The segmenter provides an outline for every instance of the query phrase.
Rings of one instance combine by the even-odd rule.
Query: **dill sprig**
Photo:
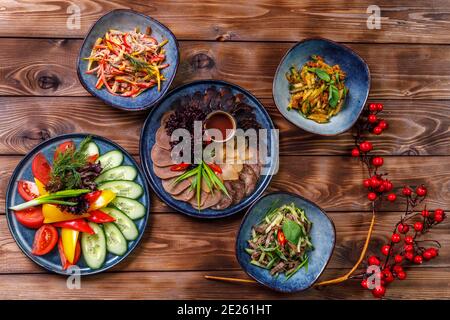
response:
[[[149,73],[154,73],[153,66],[148,63],[147,62],[134,57],[132,55],[128,54],[124,54],[125,56],[130,62],[133,67],[136,71],[142,70],[146,70],[148,74]]]
[[[88,162],[87,158],[86,149],[87,145],[93,139],[89,136],[82,140],[77,148],[63,152],[59,152],[58,155],[54,161],[50,176],[49,189],[54,190],[70,189],[77,188],[81,185],[81,176],[78,170],[85,166]]]

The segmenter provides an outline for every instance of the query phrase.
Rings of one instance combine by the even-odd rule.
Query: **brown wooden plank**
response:
[[[326,210],[331,211],[364,211],[369,209],[369,202],[366,198],[362,184],[362,180],[366,176],[365,171],[356,160],[349,157],[330,156],[280,156],[280,170],[270,184],[268,191],[282,190],[297,193],[315,202]],[[407,157],[400,156],[386,158],[384,167],[395,187],[393,191],[399,193],[404,184],[417,185],[424,183],[427,187],[429,192],[428,204],[430,208],[442,207],[444,209],[450,209],[450,196],[449,192],[450,178],[448,171],[448,165],[449,157]],[[17,156],[0,156],[1,195],[5,194],[7,183],[14,169],[21,158]],[[153,195],[152,212],[168,212],[172,211]],[[404,210],[399,201],[393,204],[389,203],[383,203],[383,210],[390,211]],[[0,200],[0,208],[4,206],[4,196]]]
[[[368,44],[350,44],[369,64],[372,76],[371,99],[450,99],[450,51],[448,46],[383,44],[378,45]],[[82,96],[89,95],[77,80],[75,64],[81,40],[12,39],[2,38],[0,44],[4,49],[0,58],[1,72],[4,76],[0,78],[0,95],[7,95]],[[174,86],[197,79],[213,78],[233,82],[246,88],[261,98],[268,98],[272,96],[272,80],[277,66],[284,53],[293,45],[289,43],[263,43],[209,42],[188,41],[181,43],[181,61]]]
[[[150,217],[150,221],[140,245],[124,262],[115,267],[112,271],[130,272],[135,271],[229,270],[238,270],[240,267],[235,257],[235,239],[243,215],[211,222],[189,218],[183,215],[175,214],[155,214]],[[328,268],[346,268],[350,269],[357,260],[364,241],[370,220],[370,214],[366,212],[332,212],[328,215],[333,219],[337,232],[336,247]],[[44,273],[45,270],[36,265],[24,255],[10,235],[4,215],[0,215],[0,274],[13,273]],[[383,244],[387,243],[393,227],[400,217],[400,213],[394,212],[382,212],[378,217],[368,254],[375,254],[380,256],[379,250]],[[422,267],[450,267],[450,222],[445,222],[425,237],[440,241],[442,247],[438,258],[429,263],[425,263]]]
[[[138,154],[140,130],[148,112],[126,112],[114,109],[103,104],[93,97],[50,97],[45,99],[29,97],[0,97],[2,108],[0,115],[0,154],[24,154],[41,141],[60,134],[75,132],[87,132],[107,137],[126,147],[132,154]],[[376,141],[377,153],[387,155],[450,155],[450,117],[441,117],[450,109],[450,101],[420,101],[420,108],[411,108],[411,101],[390,100],[384,102],[386,115],[391,128],[372,140]],[[321,136],[308,133],[298,128],[283,117],[275,106],[273,100],[264,98],[262,102],[268,110],[276,126],[280,131],[280,154],[285,155],[347,155],[353,144],[351,132],[332,137]]]
[[[320,36],[348,42],[385,42],[450,43],[446,15],[448,11],[449,1],[443,0],[430,2],[425,0],[392,2],[388,0],[377,1],[377,5],[381,8],[382,21],[381,30],[367,28],[367,8],[374,3],[369,0],[343,1],[309,0],[305,1],[287,0],[279,1],[261,0],[249,2],[244,0],[235,1],[231,4],[223,1],[194,2],[190,1],[136,1],[130,2],[125,0],[107,1],[80,0],[76,1],[81,11],[80,29],[67,29],[67,20],[70,15],[66,10],[74,1],[64,0],[50,3],[43,1],[23,2],[9,1],[3,4],[0,13],[0,36],[30,37],[84,37],[90,27],[101,15],[110,10],[118,8],[131,8],[152,16],[164,23],[181,39],[226,40],[293,41],[312,36]]]
[[[81,278],[81,290],[67,289],[67,278],[55,275],[0,275],[1,299],[130,299],[373,299],[371,292],[361,288],[358,280],[351,280],[342,284],[319,289],[314,288],[304,292],[293,294],[280,294],[256,284],[234,284],[212,281],[204,279],[205,272],[135,272],[131,273],[110,273]],[[408,273],[408,278],[403,281],[396,281],[389,286],[387,293],[387,299],[446,299],[450,298],[448,269],[444,268],[430,270],[426,269],[414,270]],[[243,271],[208,272],[208,274],[229,277],[246,277]],[[329,278],[341,275],[342,270],[334,269],[327,269],[321,278]]]

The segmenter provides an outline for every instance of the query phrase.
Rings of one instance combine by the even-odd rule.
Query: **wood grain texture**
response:
[[[223,299],[226,294],[226,299],[373,299],[371,291],[361,289],[358,280],[351,280],[343,284],[319,289],[310,289],[304,292],[289,295],[277,293],[256,284],[234,284],[212,281],[204,279],[205,272],[198,272],[187,271],[183,272],[144,272],[108,273],[82,278],[81,285],[81,290],[67,290],[66,278],[56,275],[33,275],[29,274],[13,275],[0,275],[0,299],[145,299]],[[408,280],[396,282],[389,286],[387,299],[450,299],[448,271],[443,267],[430,270],[411,270],[408,274]],[[243,271],[214,271],[207,274],[228,277],[246,277]],[[328,268],[321,278],[329,278],[341,275],[342,270]]]
[[[326,211],[369,211],[369,201],[365,198],[366,191],[361,184],[365,176],[365,169],[354,159],[349,157],[329,156],[281,156],[279,171],[272,181],[267,191],[288,191],[299,194],[315,202]],[[447,170],[450,157],[398,157],[386,157],[384,167],[395,187],[393,192],[399,193],[403,186],[408,183],[412,186],[423,184],[427,186],[429,194],[427,201],[430,208],[442,207],[444,209],[450,209],[450,177]],[[0,156],[0,194],[5,195],[6,187],[13,170],[17,165],[21,158],[17,156]],[[160,201],[152,191],[152,212],[169,212],[173,211]],[[403,211],[403,207],[399,202],[393,203],[382,203],[382,210]],[[0,208],[4,207],[4,195],[0,199]]]
[[[407,46],[395,44],[372,45],[366,44],[351,44],[350,47],[356,50],[367,62],[371,70],[372,82],[370,98],[377,99],[450,99],[450,47],[446,45],[411,45]],[[0,46],[4,49],[0,58],[0,95],[89,96],[78,81],[75,68],[78,51],[81,44],[81,40],[29,39],[4,39],[0,40]],[[260,98],[272,98],[272,81],[278,64],[283,55],[293,45],[289,43],[253,43],[188,41],[180,43],[181,61],[173,86],[199,79],[219,79],[229,81],[244,87]]]
[[[81,0],[73,1],[64,0],[60,1],[2,1],[0,15],[0,36],[15,37],[83,37],[88,31],[90,26],[102,15],[110,10],[120,8],[130,8],[152,16],[168,26],[179,39],[234,41],[297,41],[305,37],[318,36],[331,38],[337,41],[356,42],[450,43],[448,28],[449,1],[445,0],[434,1],[432,6],[428,0],[406,1],[395,1],[383,0],[375,2],[381,8],[381,30],[367,28],[367,20],[370,14],[366,11],[374,2],[369,0],[339,1],[313,0],[300,1],[292,0],[273,1],[267,0],[210,1],[206,2],[180,1],[135,1]],[[67,23],[73,13],[69,7],[73,4],[77,4],[81,13],[80,28],[68,28]]]
[[[37,144],[51,137],[66,133],[85,132],[104,136],[118,142],[134,155],[139,153],[139,134],[148,112],[126,112],[109,107],[92,97],[50,97],[43,99],[28,97],[0,97],[0,104],[2,108],[0,115],[0,154],[24,154]],[[420,108],[410,108],[416,103],[411,101],[389,100],[384,102],[385,108],[384,116],[391,127],[380,136],[370,138],[376,142],[377,153],[385,155],[450,155],[450,117],[441,116],[447,113],[450,107],[450,101],[420,101]],[[278,111],[270,97],[261,100],[280,132],[280,155],[348,155],[353,143],[351,132],[331,137],[315,135],[299,129],[284,118]],[[33,116],[39,113],[39,117]]]
[[[189,218],[180,214],[172,213],[170,214],[154,214],[150,216],[149,224],[138,247],[127,259],[111,270],[116,272],[147,271],[157,271],[240,270],[239,265],[235,257],[235,241],[242,215],[237,216],[212,222]],[[337,233],[336,246],[328,268],[351,268],[358,257],[362,247],[370,221],[370,214],[366,212],[330,212],[329,216],[334,222]],[[24,255],[10,235],[4,215],[0,215],[0,274],[25,273],[45,273],[44,269],[35,264]],[[379,251],[382,245],[387,242],[393,227],[400,217],[400,212],[384,212],[379,214],[371,244],[369,250],[369,254],[380,255]],[[439,258],[420,266],[429,268],[450,267],[450,222],[445,222],[433,230],[432,238],[440,241],[442,248],[439,253]],[[424,239],[430,239],[432,235],[426,235]]]

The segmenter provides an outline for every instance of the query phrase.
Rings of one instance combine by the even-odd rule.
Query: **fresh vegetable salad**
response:
[[[308,219],[303,209],[299,208],[293,203],[279,207],[272,206],[269,210],[267,214],[261,222],[252,228],[252,234],[251,238],[248,242],[249,246],[246,251],[251,257],[251,263],[256,266],[270,270],[270,274],[275,276],[283,272],[288,279],[303,267],[307,267],[308,259],[308,251],[313,249],[310,236],[312,224]]]
[[[138,173],[135,167],[122,165],[124,156],[120,150],[113,150],[101,155],[98,146],[88,136],[76,146],[74,142],[70,140],[59,145],[55,150],[51,165],[43,153],[37,153],[32,162],[32,173],[35,181],[18,180],[18,192],[25,202],[10,207],[19,223],[28,228],[36,229],[32,250],[32,254],[41,256],[58,249],[63,270],[78,263],[81,257],[90,268],[95,269],[102,267],[108,252],[117,255],[124,255],[128,249],[128,242],[136,239],[139,234],[137,227],[133,220],[143,218],[147,209],[137,200],[143,193],[143,187],[134,181]]]
[[[103,38],[98,38],[94,45],[90,56],[83,58],[89,61],[86,73],[97,76],[96,88],[101,90],[104,86],[111,94],[126,97],[136,97],[146,90],[156,86],[160,92],[161,84],[165,79],[162,70],[168,67],[169,63],[165,63],[166,57],[164,46],[169,40],[165,40],[159,43],[155,38],[151,36],[151,29],[147,28],[147,33],[142,33],[137,29],[127,32],[115,30],[109,30]]]

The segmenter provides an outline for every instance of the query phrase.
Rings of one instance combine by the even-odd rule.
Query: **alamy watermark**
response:
[[[367,20],[366,24],[368,29],[372,30],[375,29],[381,29],[381,10],[379,6],[375,5],[371,5],[367,8],[366,13],[370,14]]]
[[[171,152],[171,158],[174,164],[182,163],[199,164],[203,161],[208,163],[225,164],[256,164],[261,166],[261,175],[273,175],[278,172],[279,144],[279,129],[249,129],[244,131],[243,129],[227,129],[224,137],[221,131],[217,129],[211,129],[203,130],[202,121],[195,121],[193,135],[187,129],[181,128],[174,130],[171,136],[171,142],[178,142],[173,148]]]
[[[66,24],[67,29],[72,30],[77,30],[81,29],[81,11],[80,7],[74,4],[71,4],[71,5],[67,7],[66,13],[69,15],[67,19]]]

